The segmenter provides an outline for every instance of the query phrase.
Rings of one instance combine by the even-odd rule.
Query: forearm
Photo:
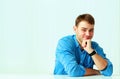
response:
[[[100,72],[97,70],[89,68],[86,68],[86,72],[84,76],[96,75],[100,75]]]
[[[98,70],[102,70],[106,68],[107,64],[107,61],[100,56],[101,55],[96,54],[92,56],[92,58],[94,62],[98,69]]]
[[[107,64],[107,61],[99,55],[97,53],[91,56],[94,62],[98,69],[98,70],[102,70],[106,68]],[[91,48],[91,49],[88,50],[88,52],[89,54],[95,50]]]

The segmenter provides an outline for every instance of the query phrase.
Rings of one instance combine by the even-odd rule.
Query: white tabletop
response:
[[[91,76],[77,77],[70,77],[66,75],[42,75],[44,74],[40,75],[40,74],[35,75],[31,74],[32,75],[28,74],[0,74],[0,79],[120,79],[120,76],[118,75],[113,75],[110,77],[103,76],[101,75]]]

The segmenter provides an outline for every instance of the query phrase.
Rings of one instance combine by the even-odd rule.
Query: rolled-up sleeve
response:
[[[106,57],[106,55],[101,47],[96,43],[95,48],[95,49],[99,55],[103,58],[107,60],[107,65],[105,69],[100,71],[101,74],[105,76],[111,76],[113,72],[113,65],[111,61]]]
[[[113,66],[111,62],[107,59],[107,63],[108,63],[106,68],[104,70],[100,71],[102,75],[107,76],[111,76],[113,72]]]
[[[75,56],[73,52],[73,50],[72,45],[73,47],[72,43],[69,42],[64,40],[59,40],[58,45],[56,51],[56,56],[57,58],[64,67],[65,72],[70,76],[83,76],[86,72],[85,73],[85,68],[81,65],[77,63]]]

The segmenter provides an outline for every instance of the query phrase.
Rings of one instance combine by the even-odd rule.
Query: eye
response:
[[[83,32],[87,31],[85,30],[87,29],[82,29]]]
[[[91,29],[90,31],[89,29],[89,32],[93,32],[94,30],[95,29]]]

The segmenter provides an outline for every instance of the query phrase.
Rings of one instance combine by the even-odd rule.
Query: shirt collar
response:
[[[80,46],[78,41],[76,37],[76,35],[74,35],[74,39],[75,41],[76,47],[80,48],[82,50],[81,46]]]
[[[77,39],[75,34],[74,37],[73,37],[75,41],[76,47],[79,47],[79,41],[78,43]]]

